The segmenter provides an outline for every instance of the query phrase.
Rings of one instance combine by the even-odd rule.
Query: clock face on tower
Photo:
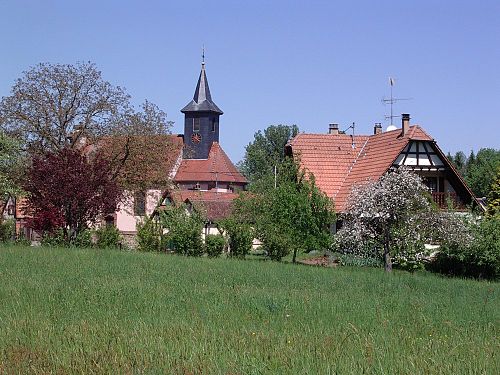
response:
[[[193,133],[191,137],[191,139],[192,143],[196,144],[200,143],[202,139],[201,134],[197,133]]]

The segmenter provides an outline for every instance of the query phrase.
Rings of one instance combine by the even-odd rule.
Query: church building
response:
[[[126,201],[120,204],[117,211],[112,218],[113,222],[123,235],[135,236],[137,225],[146,216],[150,216],[157,208],[170,203],[185,203],[190,207],[203,207],[207,221],[206,226],[206,234],[213,232],[214,222],[225,217],[230,213],[232,206],[232,201],[238,196],[238,192],[246,188],[247,180],[237,169],[222,148],[219,142],[221,109],[216,105],[212,98],[205,70],[205,63],[202,62],[201,70],[196,87],[193,98],[181,111],[184,115],[184,134],[166,136],[170,145],[167,152],[176,153],[176,157],[164,158],[174,162],[163,166],[163,172],[169,175],[172,181],[170,186],[159,187],[130,195]]]

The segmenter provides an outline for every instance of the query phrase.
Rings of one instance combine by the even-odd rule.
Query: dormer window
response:
[[[200,132],[200,118],[193,118],[193,132]]]

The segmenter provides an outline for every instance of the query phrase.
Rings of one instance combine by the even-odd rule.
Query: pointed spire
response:
[[[205,60],[204,47],[202,53],[202,59],[201,70],[198,81],[192,101],[180,111],[184,113],[189,112],[214,112],[220,114],[224,114],[212,100],[208,82],[206,75],[205,68]]]

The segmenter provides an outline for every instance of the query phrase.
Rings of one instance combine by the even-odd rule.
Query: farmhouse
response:
[[[410,114],[402,114],[402,128],[391,126],[384,133],[380,124],[375,124],[373,135],[349,135],[339,131],[337,124],[330,124],[328,134],[299,134],[290,141],[286,147],[286,153],[297,158],[304,169],[313,174],[320,189],[332,199],[338,212],[345,211],[348,196],[355,185],[380,178],[383,174],[392,168],[403,166],[410,168],[422,177],[428,187],[436,204],[443,209],[451,204],[456,209],[464,209],[467,205],[479,203],[463,179],[446,157],[433,138],[420,125],[410,125]]]

